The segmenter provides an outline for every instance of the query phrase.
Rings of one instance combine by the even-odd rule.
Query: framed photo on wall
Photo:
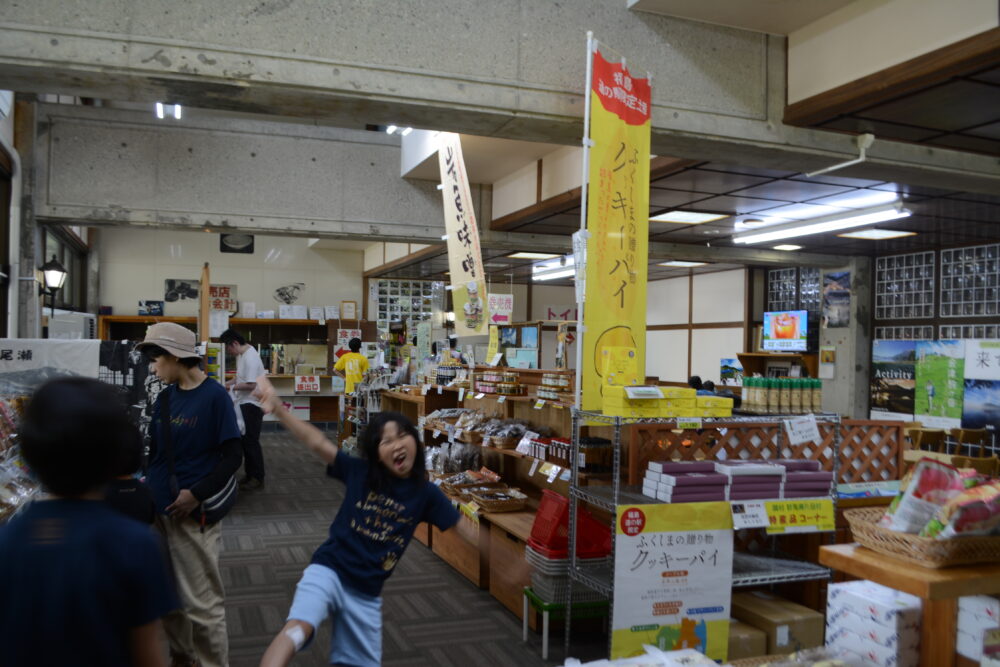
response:
[[[343,319],[357,319],[357,303],[354,301],[345,301],[347,300],[341,302],[340,314]]]

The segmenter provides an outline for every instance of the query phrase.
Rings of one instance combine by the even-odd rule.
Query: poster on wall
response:
[[[1000,340],[966,340],[964,371],[964,400],[961,427],[973,429],[986,428],[995,431],[1000,430]]]
[[[438,154],[441,179],[453,306],[455,317],[455,331],[458,336],[486,335],[486,324],[489,320],[488,299],[477,224],[459,135],[454,133],[440,132]]]
[[[736,358],[722,358],[720,361],[720,380],[723,384],[731,386],[741,386],[743,377],[743,368],[741,362]]]
[[[896,340],[877,340],[873,342],[870,399],[871,403],[870,414],[872,419],[913,421],[914,408],[915,372],[916,341]]]
[[[695,649],[716,660],[725,661],[727,656],[733,565],[733,526],[730,505],[725,502],[662,504],[620,506],[616,514],[614,600],[611,659],[642,655],[644,643],[664,650]]]
[[[354,338],[362,339],[362,333],[361,329],[337,329],[337,346],[335,350],[335,355],[339,357],[350,351],[348,344],[351,339]]]
[[[960,427],[962,421],[965,353],[965,340],[939,340],[937,341],[916,341],[916,352],[914,405],[915,419],[926,427],[947,429]]]
[[[851,274],[849,270],[824,274],[823,279],[822,321],[824,328],[845,328],[850,326],[850,318]]]
[[[0,394],[13,396],[31,394],[38,386],[51,379],[64,376],[79,376],[97,378],[99,369],[101,341],[97,340],[10,339],[1,339],[0,344]]]
[[[602,351],[607,346],[636,348],[639,368],[645,368],[647,271],[648,265],[648,222],[651,88],[650,79],[628,69],[625,63],[607,61],[595,42],[592,49],[589,133],[590,144],[587,203],[586,285],[582,358],[582,407],[586,410],[601,410],[604,381],[600,374]]]
[[[209,305],[210,309],[227,311],[232,317],[236,315],[239,309],[239,304],[236,285],[209,285]]]
[[[164,284],[164,301],[170,303],[187,300],[197,300],[199,295],[199,290],[200,280],[196,279],[165,279]]]

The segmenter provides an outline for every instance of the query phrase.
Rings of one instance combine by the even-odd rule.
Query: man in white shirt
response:
[[[252,394],[256,388],[256,378],[266,374],[258,352],[236,330],[229,328],[221,334],[220,340],[225,346],[226,352],[237,358],[236,377],[226,382],[226,387],[236,392],[236,407],[241,412],[245,426],[245,432],[242,437],[242,443],[245,474],[240,483],[241,489],[249,491],[263,488],[265,475],[263,455],[259,439],[263,417],[262,407]]]

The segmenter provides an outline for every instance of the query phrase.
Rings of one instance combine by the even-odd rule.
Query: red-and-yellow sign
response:
[[[609,62],[596,50],[593,55],[593,74],[591,91],[590,160],[587,227],[590,233],[587,249],[585,322],[582,408],[600,412],[603,382],[601,355],[605,346],[636,348],[640,372],[645,368],[646,287],[647,283],[651,88],[648,79],[633,77],[622,64]]]

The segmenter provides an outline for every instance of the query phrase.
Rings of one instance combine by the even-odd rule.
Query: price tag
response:
[[[478,504],[473,501],[466,503],[461,503],[459,506],[460,511],[472,521],[477,524],[479,523],[479,516],[478,512],[479,508]]]
[[[441,385],[437,385],[437,392],[440,396],[441,395],[443,391],[443,387]]]
[[[558,466],[553,466],[548,475],[547,480],[548,483],[552,483],[556,478],[559,474],[562,468]]]
[[[568,469],[564,469],[560,476],[558,477],[563,481],[567,481],[569,480],[571,475],[571,471]]]
[[[454,433],[454,438],[459,440],[464,432],[462,429],[456,429]]]
[[[741,502],[732,502],[731,507],[734,529],[766,528],[770,525],[764,501],[743,501]]]
[[[475,395],[476,400],[477,399],[481,399],[486,395],[483,393],[479,393]]]
[[[719,434],[724,436],[728,433],[728,429],[724,427],[718,427],[717,430]]]
[[[797,445],[812,442],[817,444],[822,442],[815,416],[811,414],[792,419],[784,420],[785,427],[788,433],[789,441],[791,445]]]
[[[539,399],[535,402],[534,407],[534,409],[539,410],[543,408],[546,403],[547,402],[543,399]]]
[[[515,449],[517,452],[528,455],[530,451],[531,442],[538,437],[538,433],[529,431],[527,431],[521,439]],[[537,466],[538,459],[536,459],[535,463]]]
[[[577,460],[577,467],[581,469],[586,468],[586,456],[584,452],[579,452]]]
[[[543,462],[539,469],[539,473],[544,476],[546,476],[556,467],[552,464],[547,462]]]
[[[532,464],[529,471],[529,477],[533,476],[539,465],[540,461],[539,459],[535,459]]]
[[[564,406],[561,404],[557,403],[553,403],[550,405],[556,409],[563,409]]]
[[[463,386],[462,388],[459,388],[459,392],[458,401],[461,402],[465,399],[464,398],[466,390]]]
[[[494,355],[491,361],[488,365],[494,367],[498,364],[503,356],[503,353],[499,352]]]
[[[421,395],[426,396],[430,389],[431,384],[424,384],[421,389]]]
[[[768,518],[767,534],[793,533],[825,532],[834,530],[834,522],[833,501],[828,497],[818,499],[791,499],[775,501],[765,501]]]
[[[687,430],[697,430],[702,428],[702,420],[699,418],[685,418],[683,419],[678,419],[676,423],[678,429]]]
[[[497,400],[498,403],[504,403],[506,400],[506,395],[498,395]]]
[[[440,430],[435,429],[433,432],[433,437],[436,438],[440,437],[442,435],[441,434]]]

